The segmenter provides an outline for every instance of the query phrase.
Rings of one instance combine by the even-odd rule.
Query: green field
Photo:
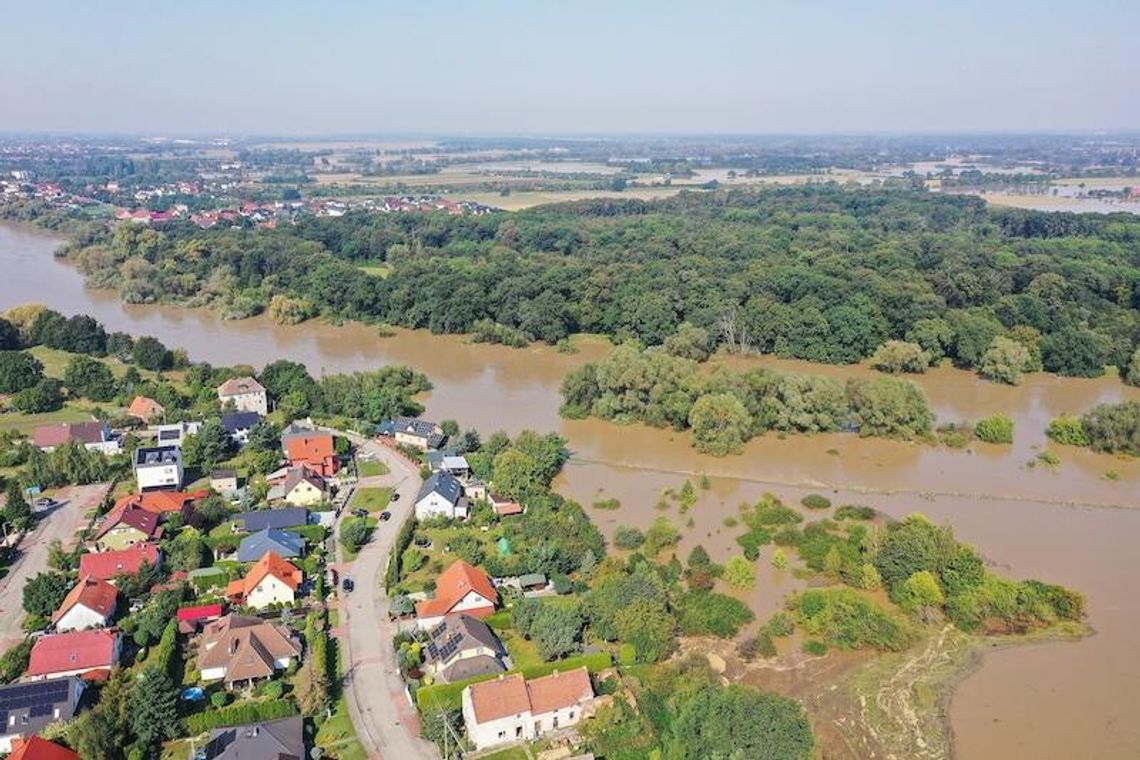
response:
[[[58,423],[71,423],[89,421],[93,418],[91,413],[75,404],[69,403],[58,411],[38,414],[26,414],[15,412],[6,412],[0,415],[0,431],[15,429],[21,432],[30,434],[36,426],[40,425]]]
[[[358,461],[358,473],[360,477],[372,477],[385,475],[389,473],[389,468],[383,462],[377,461]]]
[[[365,509],[372,513],[382,511],[387,508],[390,502],[392,489],[387,487],[364,487],[355,490],[349,505],[351,509]]]

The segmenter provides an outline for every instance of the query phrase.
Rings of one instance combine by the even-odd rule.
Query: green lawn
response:
[[[370,512],[378,512],[387,509],[390,503],[392,489],[387,487],[367,487],[356,489],[350,503],[350,509],[365,509]]]
[[[390,471],[388,467],[382,462],[373,460],[374,461],[358,461],[358,473],[360,477],[369,477],[387,475]]]
[[[462,534],[474,537],[482,544],[483,551],[487,555],[497,554],[499,550],[497,544],[499,534],[493,530],[485,532],[473,527],[423,528],[416,529],[416,535],[425,535],[432,540],[431,548],[419,549],[412,543],[404,553],[401,567],[406,568],[399,584],[412,592],[421,591],[426,582],[434,579],[450,564],[455,560],[455,555],[443,551],[449,541]],[[426,555],[426,561],[418,558]]]
[[[0,415],[0,431],[15,429],[23,433],[29,434],[39,425],[58,423],[72,423],[89,421],[93,418],[90,412],[74,404],[68,403],[59,411],[37,414],[26,414],[15,412],[6,412]]]
[[[383,263],[378,264],[364,265],[359,266],[359,269],[368,275],[385,279],[391,274],[391,267]]]
[[[62,379],[67,364],[78,354],[42,346],[36,346],[27,350],[43,364],[45,376]],[[93,357],[109,367],[115,377],[119,378],[126,374],[129,365],[125,364],[117,359]],[[162,374],[165,378],[183,391],[183,373],[179,371],[169,371]],[[146,380],[154,379],[159,374],[153,371],[136,367],[141,377]]]
[[[507,650],[514,668],[519,669],[542,665],[544,661],[538,652],[535,644],[525,639],[518,633],[511,631],[500,631],[499,636]]]
[[[480,760],[532,760],[532,756],[522,747],[511,747],[491,754],[482,756]]]

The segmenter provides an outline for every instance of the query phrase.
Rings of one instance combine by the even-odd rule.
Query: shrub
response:
[[[975,434],[978,439],[987,443],[1004,444],[1009,444],[1013,443],[1014,424],[1011,418],[1003,413],[998,413],[979,420],[974,427]]]
[[[765,629],[772,637],[786,637],[791,635],[794,631],[794,621],[791,615],[786,612],[781,611],[773,614],[766,625]]]
[[[879,607],[856,591],[848,588],[811,589],[792,597],[787,604],[797,615],[799,625],[809,634],[821,637],[827,643],[842,649],[871,648],[900,651],[913,641],[913,633],[901,619]]]
[[[827,644],[821,641],[813,639],[810,639],[803,642],[802,651],[810,655],[817,656],[822,656],[826,654],[828,650]]]
[[[609,498],[607,499],[594,501],[592,505],[594,509],[613,511],[621,508],[621,502],[615,498]]]
[[[804,497],[801,501],[802,505],[809,509],[816,510],[821,510],[831,508],[831,503],[829,499],[819,494],[811,494]]]
[[[841,505],[836,511],[833,518],[838,521],[847,520],[869,521],[874,519],[877,513],[874,508],[868,506],[856,505]]]
[[[212,705],[216,708],[223,708],[229,703],[230,697],[229,693],[224,691],[219,691],[211,695],[210,700]]]
[[[1009,338],[999,336],[994,338],[982,357],[978,370],[981,376],[992,381],[1015,385],[1020,384],[1022,373],[1029,370],[1033,364],[1029,350],[1022,344]]]
[[[197,735],[218,727],[225,727],[269,721],[293,716],[299,712],[296,706],[291,700],[281,699],[268,701],[246,701],[216,710],[204,712],[189,716],[185,719],[186,727],[190,734]]]
[[[746,638],[737,645],[737,655],[747,661],[753,661],[759,657],[768,658],[774,657],[778,654],[777,649],[770,635],[765,631],[761,631],[757,636]]]
[[[1090,446],[1097,451],[1112,453],[1122,452],[1140,457],[1140,401],[1127,401],[1119,404],[1101,404],[1082,417],[1081,421]]]
[[[648,556],[654,557],[664,548],[677,544],[681,538],[678,529],[664,517],[657,517],[645,535],[645,549]]]
[[[620,665],[629,666],[637,663],[636,648],[631,643],[623,643],[620,647],[618,657]]]
[[[641,547],[645,542],[645,537],[640,530],[632,527],[623,526],[619,526],[615,529],[614,536],[614,543],[616,547],[626,550],[635,550]]]
[[[1074,416],[1062,415],[1051,420],[1046,432],[1047,436],[1052,440],[1061,444],[1077,446],[1089,446],[1089,439],[1085,432],[1081,419]]]
[[[728,561],[725,567],[724,576],[725,581],[732,587],[738,589],[744,589],[751,588],[755,581],[755,569],[752,563],[742,556],[733,556]]]
[[[870,366],[875,369],[892,374],[903,373],[924,373],[930,363],[930,355],[926,353],[920,345],[906,341],[890,340],[878,347],[870,358]]]

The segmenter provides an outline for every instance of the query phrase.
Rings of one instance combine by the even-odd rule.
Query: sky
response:
[[[127,2],[123,0],[0,0],[0,130],[166,134],[423,134],[794,133],[1035,131],[1140,129],[1140,0],[988,0],[709,0],[686,2],[667,0],[548,0],[262,1]]]

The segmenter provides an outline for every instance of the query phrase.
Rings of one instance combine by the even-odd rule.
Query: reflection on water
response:
[[[749,443],[742,456],[717,459],[695,453],[686,434],[640,426],[618,427],[597,420],[565,421],[557,417],[559,381],[570,368],[606,353],[603,341],[584,341],[580,353],[567,357],[546,346],[519,350],[466,343],[462,338],[404,331],[383,339],[369,326],[310,323],[282,328],[263,318],[224,323],[208,312],[157,306],[123,306],[114,294],[86,290],[78,273],[50,256],[57,239],[22,228],[0,225],[0,308],[37,301],[66,313],[90,313],[111,329],[156,336],[169,345],[188,349],[192,358],[222,364],[248,363],[258,365],[283,357],[301,361],[315,374],[368,369],[391,363],[406,363],[428,374],[436,388],[425,398],[430,415],[484,430],[557,430],[568,439],[574,458],[556,484],[562,492],[587,504],[604,495],[621,499],[622,510],[592,514],[607,535],[620,523],[646,527],[659,513],[654,507],[663,489],[679,487],[688,473],[712,475],[712,487],[687,516],[678,515],[676,506],[663,513],[683,528],[682,557],[699,542],[719,560],[738,550],[734,538],[743,530],[723,526],[741,501],[754,501],[769,490],[793,503],[810,490],[828,491],[835,503],[867,503],[897,516],[916,511],[953,523],[959,535],[1019,577],[1033,576],[1078,588],[1088,594],[1096,636],[1075,644],[1051,644],[1000,651],[962,685],[951,709],[958,747],[962,757],[1119,757],[1140,755],[1140,659],[1135,656],[1140,620],[1133,598],[1140,570],[1132,548],[1140,534],[1140,488],[1140,463],[1059,447],[1060,468],[1025,467],[1047,442],[1043,432],[1051,417],[1140,394],[1111,378],[1084,380],[1031,375],[1019,389],[994,385],[949,368],[918,377],[941,421],[972,420],[999,410],[1010,414],[1017,426],[1014,446],[976,444],[966,451],[840,435],[780,438],[772,434]],[[765,618],[799,582],[770,568],[770,548],[759,563],[760,581],[747,599]],[[778,369],[849,376],[870,372],[862,368],[825,367],[768,358],[743,360]],[[1115,509],[1068,506],[1064,503],[1127,507]],[[1111,469],[1121,476],[1117,482],[1104,477]]]

